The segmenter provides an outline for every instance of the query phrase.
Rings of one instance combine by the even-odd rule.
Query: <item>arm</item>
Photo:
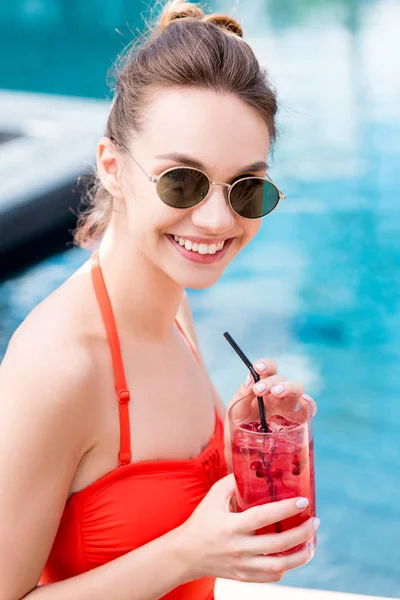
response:
[[[85,349],[67,342],[62,344],[62,349],[41,340],[37,335],[20,337],[18,333],[11,343],[0,369],[0,596],[1,600],[19,600],[23,598],[58,600],[88,600],[94,598],[98,600],[154,600],[185,581],[187,575],[184,570],[187,560],[183,551],[181,557],[179,530],[175,530],[149,544],[97,569],[61,582],[35,588],[50,552],[76,469],[84,454],[89,451],[92,438],[90,414],[94,411],[95,384],[93,361]]]

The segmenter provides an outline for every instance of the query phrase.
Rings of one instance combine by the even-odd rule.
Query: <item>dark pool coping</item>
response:
[[[67,97],[0,90],[0,254],[5,254],[24,244],[40,241],[41,236],[65,223],[71,222],[71,216],[77,209],[80,199],[76,189],[78,177],[91,171],[95,162],[96,145],[104,130],[110,107],[109,101],[91,99]]]

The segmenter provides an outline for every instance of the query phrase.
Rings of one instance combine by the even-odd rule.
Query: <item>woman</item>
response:
[[[99,242],[99,252],[32,312],[12,338],[2,366],[0,379],[1,399],[0,596],[3,600],[38,599],[154,600],[159,598],[204,600],[212,598],[215,576],[262,583],[280,580],[285,571],[307,563],[313,551],[307,548],[287,556],[267,556],[311,539],[316,525],[311,520],[289,532],[254,537],[254,530],[302,511],[305,503],[296,498],[234,514],[228,508],[235,488],[224,458],[223,421],[225,413],[198,354],[195,332],[184,288],[204,288],[214,284],[237,253],[257,234],[262,218],[276,206],[281,195],[266,176],[266,158],[275,136],[276,98],[249,46],[243,41],[240,25],[229,17],[207,16],[193,4],[168,3],[150,40],[128,56],[118,74],[115,97],[104,137],[98,143],[97,162],[99,182],[91,211],[84,216],[76,235],[79,243]],[[253,388],[259,396],[271,393],[283,401],[303,394],[302,384],[283,380],[271,359],[261,359],[254,365],[262,380],[256,385],[249,375],[236,394],[240,396]]]

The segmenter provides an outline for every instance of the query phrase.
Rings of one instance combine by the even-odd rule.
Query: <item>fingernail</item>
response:
[[[300,498],[300,499],[296,501],[296,506],[299,508],[304,508],[308,506],[309,502],[307,498]]]
[[[258,392],[262,392],[266,390],[266,386],[263,382],[259,382],[254,385],[254,387]]]
[[[260,362],[258,363],[256,363],[255,366],[258,370],[263,371],[266,369],[266,365],[264,363]]]
[[[250,374],[247,374],[245,381],[245,387],[249,387],[249,386],[251,382],[251,378]]]
[[[308,549],[311,554],[313,554],[315,550],[315,544],[316,543],[312,542],[308,544]]]
[[[320,524],[320,520],[319,518],[315,518],[313,521],[313,525],[315,530],[317,530]]]
[[[279,395],[283,393],[285,389],[283,385],[277,385],[279,386],[274,386],[271,390],[273,393]]]

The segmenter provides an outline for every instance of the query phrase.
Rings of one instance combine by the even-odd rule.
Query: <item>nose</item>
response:
[[[212,184],[209,194],[206,200],[192,210],[192,222],[197,228],[205,230],[215,235],[221,235],[233,228],[235,221],[234,214],[230,207],[228,202],[226,188],[222,185],[216,184]]]

